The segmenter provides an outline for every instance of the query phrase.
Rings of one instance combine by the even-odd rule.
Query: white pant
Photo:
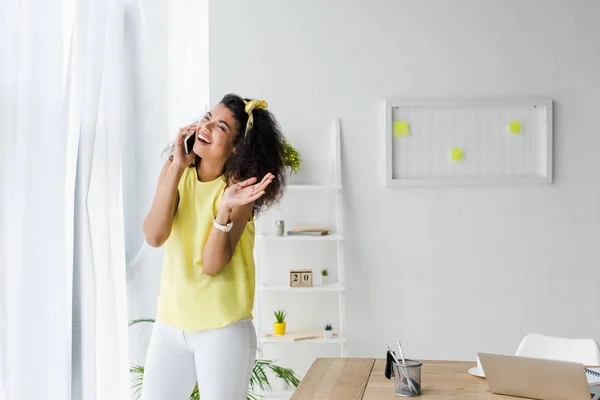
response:
[[[198,382],[201,400],[246,400],[246,394],[257,351],[257,344],[254,326],[250,318],[246,318],[219,329],[208,329],[192,333],[184,332],[158,319],[155,323],[147,352],[141,399],[146,400],[188,400],[195,383]]]

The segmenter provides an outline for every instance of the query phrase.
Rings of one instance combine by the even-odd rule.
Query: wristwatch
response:
[[[213,220],[213,226],[218,229],[224,232],[228,232],[232,229],[233,223],[234,222],[230,221],[225,225],[222,225],[217,222],[215,217]]]

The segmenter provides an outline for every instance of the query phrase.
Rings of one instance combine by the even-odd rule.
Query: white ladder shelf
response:
[[[336,344],[340,346],[341,357],[347,356],[346,346],[347,340],[345,336],[345,296],[346,292],[345,281],[345,272],[343,256],[343,227],[341,203],[342,189],[341,162],[341,131],[339,118],[334,118],[333,125],[333,146],[335,153],[333,183],[324,185],[300,184],[287,186],[286,197],[298,192],[315,192],[334,191],[335,223],[335,232],[325,236],[314,237],[310,236],[289,236],[257,235],[257,242],[259,249],[256,265],[256,277],[258,283],[256,301],[256,324],[260,345],[281,344]],[[309,296],[313,293],[333,292],[338,294],[339,330],[334,338],[330,339],[319,338],[294,341],[267,335],[264,329],[262,318],[264,311],[261,307],[263,303],[262,296],[288,292],[302,293],[302,297]],[[301,246],[308,246],[316,242],[333,242],[337,249],[337,268],[338,282],[330,284],[303,288],[291,288],[287,286],[272,286],[264,284],[263,273],[267,262],[263,246],[275,245],[283,242]],[[313,281],[317,275],[320,271],[313,271]]]

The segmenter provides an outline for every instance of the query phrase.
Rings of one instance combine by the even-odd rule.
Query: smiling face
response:
[[[203,159],[225,162],[228,158],[232,151],[235,137],[238,133],[237,122],[232,112],[226,107],[220,103],[204,116],[204,118],[197,124],[196,133],[196,140],[193,147],[193,151]]]

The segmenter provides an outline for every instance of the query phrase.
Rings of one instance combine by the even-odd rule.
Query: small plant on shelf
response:
[[[322,269],[321,272],[321,277],[320,275],[321,280],[321,284],[328,284],[329,282],[329,273],[327,269]]]
[[[302,161],[300,154],[286,139],[284,142],[284,155],[283,160],[284,166],[288,167],[293,173],[297,173],[300,168]]]
[[[327,339],[332,339],[333,335],[333,329],[332,325],[328,323],[328,324],[325,325],[324,330],[324,338]]]
[[[276,322],[274,322],[274,327],[275,335],[285,335],[286,328],[286,324],[285,320],[287,313],[283,310],[277,310],[279,311],[274,311],[274,315],[276,320]]]

